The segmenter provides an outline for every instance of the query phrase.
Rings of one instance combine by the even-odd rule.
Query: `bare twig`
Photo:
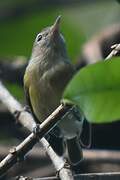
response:
[[[43,122],[40,126],[40,133],[38,127],[38,132],[36,128],[36,133],[31,133],[22,143],[12,150],[0,164],[0,171],[1,175],[7,171],[11,166],[17,162],[17,159],[21,159],[21,155],[23,158],[24,156],[34,145],[38,141],[38,137],[40,138],[44,136],[61,118],[71,107],[72,106],[65,105],[61,105]],[[33,130],[36,126],[36,124],[32,117],[30,113],[29,113],[24,110],[23,109],[20,103],[16,100],[12,96],[3,85],[4,84],[0,83],[0,100],[17,119],[20,123],[30,131],[34,131]],[[69,180],[67,179],[73,180],[72,171],[71,173],[70,169],[65,168],[65,161],[60,157],[56,155],[56,154],[45,139],[46,138],[42,138],[41,141],[42,144],[46,150],[47,153],[51,159],[54,165],[57,172],[58,172],[59,176],[62,180]]]
[[[36,124],[30,113],[29,113],[23,109],[22,105],[15,99],[3,85],[0,81],[0,100],[15,117],[21,124],[31,132],[33,131],[33,129],[36,125]]]
[[[117,54],[120,50],[120,44],[116,44],[111,47],[113,50],[111,52],[105,59],[106,60],[110,59]]]
[[[120,178],[120,173],[118,172],[109,172],[105,173],[94,173],[80,174],[74,176],[74,179],[77,180],[107,180],[105,179],[114,180],[112,179],[119,180]],[[16,180],[57,180],[59,179],[55,177],[41,178],[37,178],[25,177],[21,176],[21,177],[16,178]]]

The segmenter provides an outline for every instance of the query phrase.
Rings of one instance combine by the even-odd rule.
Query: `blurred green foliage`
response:
[[[65,37],[69,53],[70,58],[73,60],[76,58],[76,54],[79,54],[80,50],[80,47],[85,39],[83,33],[81,33],[78,29],[78,31],[68,23],[62,10],[56,10],[52,8],[49,8],[45,11],[41,11],[30,15],[26,15],[23,17],[8,20],[8,21],[1,22],[0,35],[0,42],[1,40],[0,47],[0,56],[6,56],[10,57],[19,55],[23,55],[29,58],[31,54],[32,46],[34,40],[38,32],[40,32],[42,28],[43,28],[52,24],[57,16],[60,14],[62,15],[61,27],[61,31],[62,31]],[[19,86],[7,83],[7,87],[11,92],[16,97],[19,99],[23,98],[23,92]]]
[[[41,31],[41,29],[52,24],[57,16],[58,14],[59,16],[58,9],[54,10],[52,8],[48,9],[48,12],[44,11],[42,11],[38,13],[34,13],[31,15],[26,15],[26,16],[14,19],[10,19],[9,21],[1,23],[0,34],[0,42],[1,40],[0,47],[0,56],[12,56],[23,55],[27,57],[29,57],[30,56],[33,42],[37,33]],[[78,30],[78,32],[72,27],[70,25],[65,19],[63,14],[61,10],[62,17],[61,28],[61,30],[65,36],[68,47],[70,54],[69,52],[70,57],[75,58],[76,54],[78,54],[80,49],[80,44],[82,44],[84,37]],[[12,84],[8,84],[7,82],[7,87],[11,92],[16,97],[19,99],[23,98],[23,92],[19,86]]]
[[[41,29],[52,24],[57,16],[60,14],[62,15],[61,30],[65,36],[68,48],[69,55],[73,61],[77,58],[80,53],[81,47],[88,37],[92,34],[109,24],[117,22],[119,19],[118,13],[119,11],[119,5],[114,1],[109,1],[97,1],[90,3],[84,3],[84,5],[80,3],[76,5],[76,4],[65,6],[58,6],[60,5],[51,6],[47,3],[45,7],[40,7],[35,11],[29,9],[30,12],[25,13],[21,16],[9,18],[8,17],[4,20],[0,22],[0,56],[6,56],[24,55],[30,57],[33,42],[35,37],[37,33],[41,31]],[[14,8],[18,5],[22,6],[24,3],[24,6],[28,4],[32,4],[38,0],[23,1],[19,0],[0,0],[0,7],[5,6],[13,6]],[[106,14],[106,7],[108,11]]]
[[[110,1],[105,1],[104,3],[100,1],[97,1],[93,3],[84,4],[84,6],[80,3],[76,5],[62,6],[49,6],[48,4],[43,8],[41,7],[34,11],[29,8],[29,14],[28,12],[21,16],[15,17],[10,18],[8,17],[2,21],[0,21],[0,57],[9,56],[7,57],[17,56],[21,56],[19,55],[25,56],[29,58],[31,54],[32,46],[34,40],[37,33],[41,31],[41,29],[52,24],[58,15],[62,15],[61,30],[65,37],[68,49],[68,53],[70,58],[74,62],[80,54],[81,48],[86,39],[87,34],[89,34],[99,27],[105,24],[109,24],[111,21],[111,17],[113,17],[113,8],[117,14],[117,3]],[[38,1],[36,0],[25,0],[27,1],[21,0],[0,0],[0,10],[6,9],[6,11],[12,8],[21,7],[24,5],[25,8],[28,5]],[[17,88],[18,93],[16,95],[13,90],[13,85],[7,85],[15,95],[19,98],[23,96],[20,89],[15,85],[14,89]],[[106,11],[106,6],[108,10],[108,14],[104,15]]]
[[[28,57],[30,56],[33,42],[37,33],[41,31],[41,29],[52,24],[57,16],[62,13],[62,21],[61,30],[65,35],[66,41],[68,45],[69,53],[71,58],[74,59],[76,55],[76,53],[78,54],[80,50],[80,44],[82,44],[85,39],[83,33],[78,30],[78,31],[73,27],[65,20],[65,16],[62,12],[62,10],[55,10],[52,8],[50,8],[45,11],[41,11],[38,13],[33,13],[31,16],[27,15],[23,17],[12,20],[12,19],[6,22],[2,22],[1,24],[0,33],[0,41],[1,39],[0,48],[0,54],[1,56],[5,56],[24,55]]]

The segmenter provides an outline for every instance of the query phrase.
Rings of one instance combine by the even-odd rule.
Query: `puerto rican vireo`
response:
[[[33,114],[40,123],[46,119],[60,104],[60,101],[64,90],[67,84],[72,77],[74,73],[74,67],[71,63],[68,57],[66,47],[65,41],[63,36],[60,32],[60,15],[53,25],[42,30],[37,36],[34,43],[31,57],[24,76],[24,85],[26,94],[26,98],[31,108]],[[81,158],[81,148],[79,142],[79,137],[81,129],[81,122],[77,122],[73,119],[69,121],[67,120],[62,120],[58,125],[59,130],[60,128],[61,137],[63,137],[63,141],[62,143],[64,150],[66,149],[68,155],[68,159],[71,164],[76,164],[80,162]],[[56,143],[59,141],[55,141],[54,147],[57,146],[62,149],[62,146]]]

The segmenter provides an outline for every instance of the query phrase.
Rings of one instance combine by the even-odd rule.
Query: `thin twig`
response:
[[[111,59],[113,57],[120,51],[120,44],[116,44],[111,47],[113,49],[109,55],[104,59],[106,60]]]
[[[22,156],[22,160],[24,156],[37,142],[38,141],[38,137],[40,138],[44,136],[46,132],[48,132],[61,118],[70,108],[70,106],[66,105],[61,105],[40,125],[40,133],[39,131],[39,127],[37,131],[35,132],[38,134],[32,133],[19,145],[15,148],[12,149],[8,155],[0,164],[0,169],[1,175],[7,171],[11,166],[17,162],[17,159],[21,159],[21,154]],[[3,85],[4,84],[0,83],[0,100],[8,109],[17,119],[21,124],[31,132],[33,131],[33,130],[36,126],[36,124],[32,117],[30,113],[25,111],[22,107],[20,103],[14,98],[13,97]],[[73,180],[73,176],[71,171],[70,170],[70,169],[65,168],[65,161],[60,157],[56,155],[56,154],[50,146],[48,142],[47,142],[45,138],[42,138],[41,141],[42,144],[46,150],[46,151],[53,163],[55,168],[58,173],[60,178],[63,180]]]

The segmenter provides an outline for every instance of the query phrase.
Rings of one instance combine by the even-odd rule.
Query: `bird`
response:
[[[60,31],[60,26],[61,16],[58,16],[53,25],[43,29],[40,33],[38,33],[33,44],[32,53],[28,64],[25,71],[24,78],[24,86],[26,98],[27,102],[30,107],[31,111],[37,122],[42,123],[60,104],[61,99],[63,95],[65,88],[75,73],[75,69],[68,56],[65,39],[64,38]],[[54,149],[58,150],[58,154],[63,156],[71,165],[77,165],[81,161],[82,153],[81,147],[79,141],[79,137],[81,133],[81,120],[76,121],[73,119],[67,119],[61,121],[50,133],[50,139],[48,138],[50,143]],[[53,135],[54,137],[53,141],[50,140]]]

